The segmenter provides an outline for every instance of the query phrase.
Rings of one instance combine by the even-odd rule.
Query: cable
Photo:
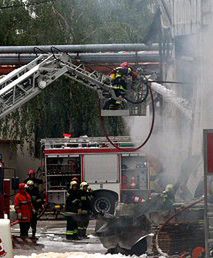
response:
[[[105,127],[104,118],[105,117],[101,116],[101,113],[100,100],[99,103],[100,119],[102,128],[104,132],[105,136],[107,139],[117,150],[122,151],[128,152],[132,152],[136,151],[140,149],[147,143],[151,136],[153,131],[155,119],[155,112],[154,99],[152,90],[150,85],[148,84],[146,85],[148,85],[151,97],[152,107],[152,120],[150,129],[149,133],[147,137],[142,144],[135,148],[123,148],[118,146],[110,139],[107,131]]]
[[[58,0],[45,0],[43,1],[35,2],[33,3],[19,4],[4,6],[0,6],[0,10],[9,9],[22,7],[26,7],[31,6],[43,4],[56,1]]]

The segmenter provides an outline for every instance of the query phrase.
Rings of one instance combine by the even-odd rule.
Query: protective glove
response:
[[[22,219],[22,214],[20,213],[17,214],[17,219],[20,220]]]
[[[82,209],[81,214],[85,215],[89,213],[88,212],[87,210],[83,210]]]

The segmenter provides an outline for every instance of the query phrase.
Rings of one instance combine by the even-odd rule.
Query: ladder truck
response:
[[[121,201],[128,204],[132,202],[140,202],[148,200],[149,194],[149,166],[145,156],[141,155],[138,148],[133,147],[130,138],[118,138],[106,136],[107,140],[102,138],[94,138],[86,137],[75,139],[46,139],[41,141],[44,147],[47,202],[54,205],[58,203],[63,206],[65,198],[66,186],[65,181],[69,181],[75,174],[80,180],[87,180],[95,191],[94,208],[97,212],[102,211],[114,212],[116,202]],[[96,92],[100,101],[100,109],[106,101],[110,96],[116,99],[113,89],[110,84],[106,83],[105,76],[99,72],[90,70],[83,64],[76,61],[68,53],[42,53],[29,63],[17,69],[0,79],[0,118],[4,117],[18,108],[42,92],[48,86],[59,78],[64,75]],[[180,104],[175,98],[175,93],[172,91],[167,91],[152,81],[151,77],[148,78],[141,74],[137,82],[127,93],[127,104],[123,109],[117,110],[101,110],[101,116],[146,116],[147,107],[151,103],[154,108],[154,101],[158,94],[164,95],[166,92],[167,100],[172,102],[184,113],[190,118],[191,116],[185,103]],[[107,159],[107,163],[102,161]]]
[[[105,102],[110,97],[116,98],[114,91],[110,84],[106,84],[106,76],[99,72],[89,70],[84,64],[79,62],[67,53],[61,53],[56,51],[56,53],[43,53],[38,55],[37,57],[27,64],[11,72],[2,78],[0,80],[0,117],[1,119],[21,106],[39,94],[48,86],[62,76],[66,76],[88,88],[96,92],[100,101],[100,108],[102,108]],[[117,110],[101,110],[101,116],[146,116],[147,107],[152,103],[152,107],[154,107],[154,100],[157,96],[158,93],[162,93],[156,85],[152,84],[150,78],[148,79],[141,73],[139,78],[134,86],[129,89],[126,95],[127,103],[123,109]],[[106,137],[117,151],[119,147],[112,143],[110,137]],[[127,152],[135,151],[132,147]],[[119,150],[122,154],[122,149]],[[151,89],[151,88],[153,88],[153,94]]]
[[[6,75],[0,79],[0,118],[2,118],[14,111],[39,94],[48,86],[62,76],[66,76],[92,90],[97,92],[98,97],[102,106],[109,97],[117,99],[111,86],[111,85],[105,83],[105,75],[101,74],[100,72],[88,70],[85,65],[76,61],[73,57],[66,53],[45,53],[37,55],[37,57],[27,64],[22,66]],[[150,98],[146,98],[147,102],[143,101],[144,97],[148,90],[148,86],[139,81],[138,85],[132,89],[129,90],[128,96],[134,104],[128,103],[123,110],[101,110],[101,115],[106,116],[112,116],[145,115],[146,111],[146,105],[150,102]]]

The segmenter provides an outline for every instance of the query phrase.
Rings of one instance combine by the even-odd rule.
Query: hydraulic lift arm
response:
[[[35,59],[28,64],[22,67],[15,70],[4,77],[0,81],[0,118],[1,118],[13,111],[37,95],[45,88],[60,77],[65,74],[72,79],[79,82],[84,85],[99,92],[99,97],[104,89],[109,91],[110,90],[109,86],[105,85],[101,80],[101,76],[93,72],[91,73],[86,70],[83,65],[78,66],[73,64],[67,57],[66,55],[60,55],[54,56],[56,55],[40,55]]]
[[[103,80],[104,78],[102,74],[95,71],[89,72],[83,64],[78,65],[74,64],[72,60],[69,55],[65,54],[42,54],[28,64],[21,67],[15,70],[4,77],[0,81],[0,118],[2,118],[11,112],[20,107],[25,103],[40,93],[44,89],[60,77],[64,75],[68,76],[68,77],[97,92],[100,99],[104,99],[106,92],[114,97],[114,92],[110,85],[104,83]]]
[[[105,83],[105,77],[100,73],[96,71],[90,71],[82,64],[78,64],[67,54],[42,54],[29,63],[13,71],[1,79],[0,80],[0,118],[2,118],[11,112],[20,107],[38,94],[49,85],[62,76],[65,75],[77,82],[97,92],[100,100],[104,100],[108,97],[111,96],[116,99],[113,88],[108,84]],[[149,97],[143,102],[143,81],[138,80],[139,87],[135,90],[132,87],[129,91],[131,97],[132,95],[133,103],[128,99],[128,109],[122,110],[102,110],[107,111],[107,115],[134,115],[138,116],[146,114],[146,105],[150,104]],[[187,105],[180,98],[176,98],[175,94],[159,84],[153,83],[149,79],[152,90],[164,96],[170,102],[176,105],[183,113],[187,114],[187,118],[192,116],[189,114]],[[158,94],[153,94],[155,98]]]

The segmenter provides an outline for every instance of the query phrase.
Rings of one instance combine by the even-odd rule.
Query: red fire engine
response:
[[[65,202],[67,189],[72,178],[76,177],[81,181],[87,181],[92,189],[95,196],[94,201],[94,207],[96,211],[102,211],[113,212],[116,202],[120,201],[126,203],[141,202],[148,197],[149,189],[149,167],[145,156],[138,152],[126,151],[134,146],[129,137],[113,137],[112,139],[117,146],[121,147],[125,147],[125,151],[119,150],[114,147],[107,141],[105,137],[92,137],[83,136],[78,138],[69,138],[45,139],[41,140],[44,152],[45,164],[46,190],[48,203],[54,206],[58,204],[63,206]]]

